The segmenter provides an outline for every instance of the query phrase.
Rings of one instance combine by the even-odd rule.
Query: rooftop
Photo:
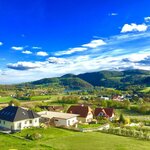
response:
[[[23,120],[30,119],[39,118],[40,116],[33,111],[31,110],[27,110],[22,108],[22,107],[13,106],[10,106],[6,107],[4,109],[0,110],[0,119],[3,120],[9,121],[12,122]]]
[[[43,111],[38,113],[41,117],[50,118],[48,119],[55,118],[68,119],[79,116],[80,115],[75,114],[63,113],[59,112],[47,111]]]

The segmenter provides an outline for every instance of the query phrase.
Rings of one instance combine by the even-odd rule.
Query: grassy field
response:
[[[121,114],[122,114],[130,118],[136,118],[143,119],[150,120],[150,115],[143,115],[139,113],[135,112],[131,110],[123,109],[115,109],[115,114],[119,116]]]
[[[40,100],[38,101],[43,100],[49,100],[56,101],[58,97],[62,97],[64,95],[43,95],[39,96],[35,96],[31,97],[31,100],[36,101],[37,101]]]
[[[23,148],[23,144],[24,142],[24,147],[26,150],[36,148],[39,149],[45,147],[45,149],[47,148],[51,149],[51,147],[55,150],[81,150],[79,149],[86,150],[105,150],[109,149],[116,150],[143,150],[149,150],[150,144],[150,142],[146,141],[144,141],[132,138],[124,137],[108,134],[97,132],[91,132],[87,133],[75,132],[67,130],[56,128],[49,128],[47,129],[27,129],[21,132],[22,133],[17,133],[16,135],[24,137],[27,133],[31,134],[35,132],[36,132],[40,133],[43,137],[43,138],[36,141],[30,141],[28,146],[26,141],[15,142],[13,142],[17,144],[16,147],[20,145],[22,147],[19,149]],[[4,146],[3,138],[0,137],[0,148],[2,145]],[[13,143],[12,141],[9,142],[10,139],[5,141],[7,141],[7,147]],[[33,148],[33,144],[34,145],[36,146]],[[12,140],[14,140],[13,137]]]
[[[143,92],[145,93],[150,92],[150,87],[147,87],[142,90],[140,91]]]
[[[12,100],[12,97],[0,97],[0,103],[6,103]]]

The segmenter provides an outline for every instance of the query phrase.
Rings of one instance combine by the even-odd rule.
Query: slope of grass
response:
[[[141,91],[141,92],[146,93],[150,92],[150,87],[147,87],[142,90]]]
[[[137,139],[119,136],[108,134],[97,132],[91,132],[87,133],[75,132],[67,130],[56,128],[49,128],[47,129],[27,129],[21,132],[22,133],[17,133],[17,135],[24,137],[27,133],[30,134],[37,132],[42,134],[43,138],[36,141],[32,141],[29,143],[33,144],[33,143],[38,146],[39,145],[47,146],[52,147],[56,150],[77,150],[81,149],[84,150],[105,150],[109,149],[116,150],[142,150],[149,150],[150,144],[150,142],[146,141],[139,140]],[[1,143],[0,145],[1,147]]]
[[[6,103],[12,100],[14,98],[10,97],[0,97],[0,103]]]

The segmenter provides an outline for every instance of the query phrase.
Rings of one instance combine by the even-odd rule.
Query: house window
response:
[[[5,121],[3,121],[3,124],[5,124]]]
[[[37,121],[37,119],[35,119],[35,124]]]
[[[30,120],[30,124],[32,124],[32,120]]]
[[[0,123],[1,125],[1,121],[0,119]]]
[[[102,112],[100,112],[98,116],[104,116],[104,113]]]
[[[27,124],[27,121],[25,121],[25,124]]]
[[[17,128],[21,128],[21,123],[18,123],[17,126]]]

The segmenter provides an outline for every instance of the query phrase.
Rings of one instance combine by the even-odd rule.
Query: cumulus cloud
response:
[[[83,46],[83,48],[87,48],[87,50],[84,50],[79,53],[74,53],[74,55],[68,55],[56,57],[51,57],[47,58],[43,61],[33,62],[17,62],[13,64],[12,63],[7,65],[8,68],[5,71],[5,75],[0,74],[1,83],[7,82],[12,83],[36,80],[43,78],[53,77],[57,77],[68,73],[77,74],[88,72],[92,72],[102,70],[123,70],[131,68],[136,69],[143,69],[150,70],[149,62],[150,58],[150,44],[149,46],[150,38],[150,32],[134,32],[132,33],[128,33],[112,36],[105,40],[107,44],[101,47],[100,46],[86,47]]]
[[[11,69],[18,70],[26,70],[38,68],[42,67],[42,63],[40,62],[34,62],[36,63],[31,62],[27,62],[23,61],[24,62],[19,62],[12,64],[14,63],[11,63],[7,64],[7,67]]]
[[[33,46],[32,49],[42,49],[42,47]]]
[[[149,27],[145,24],[140,24],[138,25],[134,23],[130,23],[132,24],[125,24],[122,28],[121,33],[131,32],[135,31],[142,32],[143,30],[143,32],[147,30],[148,28]]]
[[[32,54],[32,52],[28,50],[26,50],[21,52],[24,54]]]
[[[3,44],[3,42],[0,42],[0,46],[4,45]]]
[[[145,22],[149,22],[150,21],[150,17],[146,17],[144,18]]]
[[[78,47],[74,48],[70,48],[69,50],[56,52],[55,55],[56,56],[67,55],[77,52],[81,52],[87,50],[87,48],[83,47]]]
[[[48,61],[49,63],[56,64],[66,64],[70,63],[70,61],[64,58],[50,57],[49,56]]]
[[[83,47],[94,48],[105,45],[107,44],[102,40],[100,39],[96,40],[93,40],[89,43],[81,45],[83,46]]]
[[[40,51],[35,54],[38,56],[44,56],[42,57],[47,56],[48,56],[48,53],[43,51]]]
[[[12,46],[11,49],[16,50],[20,50],[20,51],[24,49],[24,47],[22,47]]]

